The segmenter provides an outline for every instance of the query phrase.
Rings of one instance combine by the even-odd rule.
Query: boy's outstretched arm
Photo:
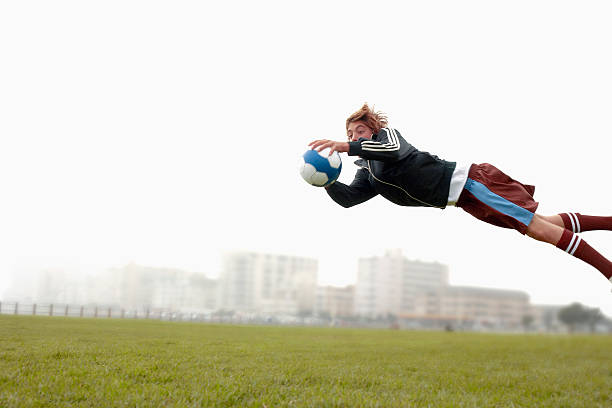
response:
[[[325,188],[327,193],[335,202],[344,207],[348,208],[366,201],[377,195],[376,192],[368,180],[368,170],[361,168],[363,169],[358,170],[352,183],[348,186],[342,183],[337,181],[326,187]]]

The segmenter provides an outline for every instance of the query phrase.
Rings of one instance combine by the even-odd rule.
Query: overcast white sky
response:
[[[390,122],[411,144],[451,161],[489,162],[523,182],[534,185],[543,215],[567,211],[612,215],[612,197],[610,160],[612,128],[612,6],[608,1],[424,1],[420,2],[324,1],[292,2],[284,1],[119,1],[8,1],[0,3],[0,293],[8,287],[11,274],[22,269],[68,266],[82,272],[134,262],[149,266],[168,266],[218,275],[220,252],[239,249],[319,257],[321,283],[341,285],[354,282],[357,257],[382,254],[387,248],[402,248],[406,257],[449,264],[453,284],[526,290],[533,302],[562,304],[577,300],[612,315],[611,287],[595,269],[551,246],[478,221],[459,209],[403,209],[379,197],[347,211],[333,203],[322,190],[308,185],[298,176],[298,159],[313,138],[345,139],[344,119],[366,101],[389,114]],[[605,255],[612,258],[612,232],[588,232],[582,237]],[[351,182],[354,172],[353,159],[343,155],[342,181]]]

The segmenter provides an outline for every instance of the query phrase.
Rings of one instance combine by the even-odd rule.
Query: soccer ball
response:
[[[314,186],[323,187],[330,185],[337,179],[340,174],[342,166],[341,158],[337,152],[335,152],[329,157],[327,148],[320,152],[313,149],[308,149],[303,155],[303,159],[300,168],[300,173],[303,179],[308,183]]]

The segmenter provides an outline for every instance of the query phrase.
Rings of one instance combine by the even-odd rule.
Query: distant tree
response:
[[[583,325],[588,326],[591,332],[594,332],[596,324],[603,319],[603,315],[599,309],[595,308],[589,308],[584,306],[579,303],[573,303],[560,309],[558,315],[559,320],[569,327],[570,332],[574,332],[578,325]]]
[[[309,317],[313,316],[313,311],[309,309],[302,309],[298,311],[298,316],[303,318],[305,317]]]
[[[313,311],[308,309],[303,309],[298,311],[298,317],[300,318],[302,326],[305,322],[305,319],[308,317],[312,317],[313,315]]]
[[[608,332],[608,333],[612,333],[612,319],[604,316],[604,317],[602,320],[603,325],[605,326]]]
[[[322,319],[330,320],[331,319],[331,315],[329,311],[319,311],[317,314],[318,317]]]
[[[530,315],[523,315],[521,320],[524,330],[527,331],[529,330],[534,321],[534,316]]]
[[[588,310],[588,316],[587,321],[589,328],[590,332],[593,333],[595,332],[595,326],[596,326],[598,322],[603,321],[604,317],[603,313],[597,308],[593,308]]]
[[[342,316],[343,320],[344,320],[348,322],[358,322],[360,321],[360,317],[355,315],[345,315],[347,316]]]

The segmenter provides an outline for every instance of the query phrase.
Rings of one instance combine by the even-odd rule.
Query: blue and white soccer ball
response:
[[[313,149],[309,149],[304,153],[302,163],[300,167],[300,173],[303,179],[308,183],[314,186],[321,187],[327,186],[334,182],[339,176],[341,171],[342,165],[341,159],[338,153],[334,152],[330,157],[328,154],[328,150],[326,149],[320,152]]]

